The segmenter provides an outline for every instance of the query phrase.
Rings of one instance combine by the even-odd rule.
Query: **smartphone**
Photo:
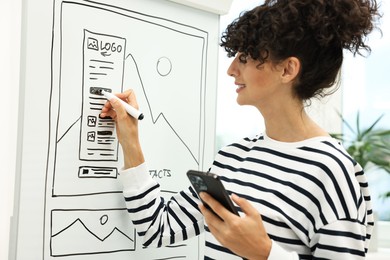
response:
[[[190,170],[186,173],[193,187],[198,194],[198,196],[200,192],[206,192],[215,199],[220,202],[223,206],[234,214],[239,215],[239,214],[222,183],[218,175],[208,172],[203,172],[194,170]],[[207,208],[211,210],[211,208],[207,204],[202,201]]]

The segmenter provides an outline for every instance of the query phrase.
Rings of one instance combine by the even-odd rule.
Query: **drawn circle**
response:
[[[165,57],[160,57],[157,62],[156,69],[160,76],[166,76],[171,73],[172,68],[172,64],[169,58]]]
[[[105,225],[107,223],[108,219],[108,215],[104,215],[102,216],[101,216],[100,220],[100,224],[103,225]]]

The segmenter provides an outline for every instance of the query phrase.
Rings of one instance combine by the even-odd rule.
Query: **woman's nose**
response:
[[[236,56],[231,63],[227,71],[227,73],[229,76],[236,77],[238,73],[237,66],[238,56]]]

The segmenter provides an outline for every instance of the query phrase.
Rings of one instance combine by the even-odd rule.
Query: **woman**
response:
[[[373,1],[353,0],[326,1],[322,0],[270,0],[237,18],[223,33],[221,45],[233,59],[227,73],[233,77],[237,86],[237,102],[241,105],[254,105],[264,117],[265,132],[253,138],[247,138],[223,148],[216,157],[210,171],[220,175],[227,190],[233,194],[232,199],[240,209],[240,217],[232,214],[207,194],[201,193],[202,198],[219,217],[203,206],[194,191],[190,188],[175,195],[166,204],[160,197],[158,184],[149,176],[138,137],[137,120],[128,116],[119,102],[111,101],[106,103],[101,116],[110,116],[116,120],[118,138],[123,150],[125,161],[124,169],[121,173],[126,203],[132,220],[144,241],[145,246],[161,246],[177,242],[206,231],[205,259],[363,259],[367,252],[373,224],[373,218],[368,188],[362,168],[351,158],[337,141],[333,139],[306,114],[304,106],[311,98],[326,95],[328,89],[334,85],[343,61],[343,49],[360,54],[361,50],[370,51],[364,39],[375,27],[374,20],[379,17],[377,3]],[[137,107],[136,96],[129,90],[117,96]]]

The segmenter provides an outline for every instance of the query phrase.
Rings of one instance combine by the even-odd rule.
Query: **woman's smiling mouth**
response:
[[[244,88],[245,88],[246,85],[244,84],[236,84],[237,86],[236,92],[238,93],[240,91]]]

